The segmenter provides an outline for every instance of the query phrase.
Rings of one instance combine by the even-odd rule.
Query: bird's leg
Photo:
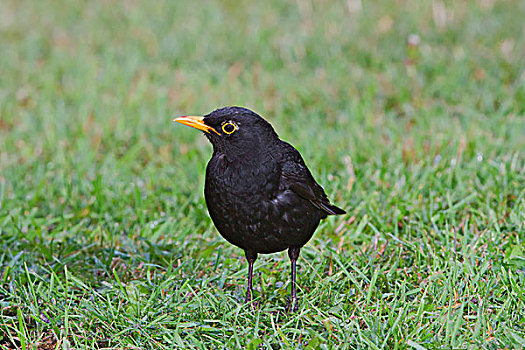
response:
[[[287,306],[287,312],[294,312],[298,310],[298,301],[296,293],[296,262],[299,256],[300,248],[295,247],[291,247],[288,249],[288,253],[291,263],[291,296]]]
[[[248,262],[248,277],[246,301],[247,304],[251,303],[253,295],[252,286],[253,267],[254,263],[257,258],[257,253],[245,250],[245,255]]]

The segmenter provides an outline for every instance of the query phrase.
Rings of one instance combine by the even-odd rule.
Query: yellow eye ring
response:
[[[228,121],[222,125],[222,131],[227,134],[231,134],[237,130],[238,128],[238,126],[234,123],[230,121]]]

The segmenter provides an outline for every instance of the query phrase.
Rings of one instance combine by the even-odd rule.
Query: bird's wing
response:
[[[303,198],[310,201],[312,204],[329,215],[334,215],[345,214],[345,211],[330,203],[330,202],[322,187],[314,179],[298,151],[292,146],[285,142],[283,142],[284,153],[283,154],[281,176],[281,184],[285,187],[290,189],[298,195]]]

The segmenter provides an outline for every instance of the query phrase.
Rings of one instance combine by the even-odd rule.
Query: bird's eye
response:
[[[222,130],[227,134],[231,134],[238,129],[237,125],[234,123],[230,121],[225,123],[222,126]]]

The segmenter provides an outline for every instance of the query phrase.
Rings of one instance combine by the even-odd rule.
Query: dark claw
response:
[[[297,312],[298,310],[298,299],[296,298],[290,298],[287,303],[286,309],[286,313],[288,314]],[[293,303],[293,307],[292,309],[292,305]]]
[[[254,301],[252,295],[252,291],[248,291],[246,295],[245,304],[246,305],[248,305],[254,310],[258,308],[260,304],[260,301]]]

